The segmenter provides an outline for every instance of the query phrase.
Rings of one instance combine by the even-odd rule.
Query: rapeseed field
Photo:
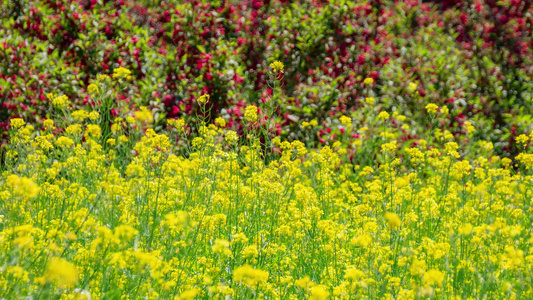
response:
[[[356,134],[355,141],[313,147],[298,140],[283,140],[272,135],[271,120],[278,104],[249,105],[243,109],[244,128],[238,133],[221,117],[210,120],[210,97],[207,93],[198,98],[198,124],[188,124],[181,119],[168,119],[166,128],[153,127],[155,116],[145,106],[117,116],[109,99],[109,91],[130,80],[130,70],[120,67],[111,76],[101,75],[87,87],[94,105],[77,108],[61,93],[47,95],[54,113],[40,125],[32,125],[22,118],[11,118],[0,176],[0,299],[528,299],[533,297],[532,175],[533,155],[528,144],[533,135],[520,135],[516,143],[521,153],[511,158],[496,156],[491,141],[475,140],[464,141],[435,127],[413,144],[400,146],[396,133],[409,127],[406,117],[397,112],[371,110],[375,99],[369,96],[364,107],[374,122],[362,127],[348,116],[339,117],[340,131]],[[276,62],[268,68],[273,84],[272,103],[282,87],[283,64]],[[427,102],[425,116],[431,124],[447,117],[447,109]],[[467,139],[477,130],[469,121],[465,129]],[[302,124],[303,128],[316,126],[316,121]],[[363,84],[374,83],[370,77]]]

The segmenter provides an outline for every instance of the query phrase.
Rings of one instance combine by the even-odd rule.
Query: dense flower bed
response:
[[[410,299],[533,299],[532,168],[532,50],[530,1],[506,0],[433,1],[265,0],[238,1],[4,0],[0,12],[0,299]]]
[[[379,138],[359,137],[358,151],[349,159],[347,148],[340,142],[314,150],[298,140],[286,141],[268,133],[273,123],[264,121],[269,112],[254,105],[245,106],[242,137],[227,126],[228,120],[220,117],[209,123],[211,97],[206,93],[196,100],[200,113],[197,117],[198,134],[185,132],[190,125],[181,119],[168,119],[168,126],[156,134],[154,115],[144,106],[129,115],[111,116],[113,90],[125,84],[130,76],[127,69],[117,69],[113,78],[103,75],[89,85],[90,100],[100,104],[77,111],[64,95],[49,95],[53,117],[33,126],[21,118],[10,119],[10,142],[0,174],[0,298],[11,299],[433,299],[525,299],[533,297],[533,233],[531,229],[533,155],[527,145],[533,134],[516,138],[521,151],[516,168],[511,168],[511,159],[494,155],[492,142],[482,140],[472,144],[459,143],[449,131],[443,135],[438,128],[431,130],[406,149],[400,149],[395,134],[406,117],[364,108],[377,120],[360,134],[382,133]],[[443,108],[429,102],[425,107],[429,123],[436,124],[450,115]],[[269,68],[274,94],[278,91],[283,65],[276,61]],[[343,116],[338,120],[345,132],[351,132],[355,125],[351,117]],[[474,137],[477,128],[468,123],[465,130]],[[462,158],[460,153],[477,150],[474,156]],[[375,84],[370,77],[364,84]],[[180,145],[173,143],[180,136]]]

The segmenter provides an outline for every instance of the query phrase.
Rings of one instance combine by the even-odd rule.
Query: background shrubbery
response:
[[[243,111],[246,105],[271,101],[266,72],[269,63],[276,59],[285,63],[285,76],[274,132],[290,139],[298,138],[309,145],[341,143],[349,145],[359,138],[359,131],[341,134],[339,116],[351,116],[355,126],[365,127],[376,122],[375,115],[381,110],[406,116],[404,129],[398,130],[396,137],[400,142],[415,141],[420,133],[436,126],[463,139],[482,138],[493,142],[496,154],[515,156],[518,150],[510,146],[515,137],[528,131],[531,123],[532,71],[531,5],[529,1],[438,1],[421,4],[417,1],[296,1],[271,0],[233,1],[115,1],[89,0],[71,1],[43,0],[39,1],[3,0],[0,16],[0,116],[1,128],[6,132],[9,118],[19,117],[39,123],[52,113],[46,94],[51,93],[67,95],[76,106],[91,104],[86,90],[89,83],[98,74],[111,74],[113,69],[120,66],[130,69],[133,77],[124,88],[115,91],[116,106],[128,113],[128,108],[145,105],[155,114],[156,130],[165,126],[167,118],[181,118],[194,125],[198,110],[195,99],[202,94],[209,94],[213,108],[211,118],[221,116],[228,120],[227,126],[242,132]],[[423,108],[428,102],[448,107],[450,116],[433,124]],[[475,137],[466,136],[465,121],[470,121],[477,129]],[[368,76],[376,82],[369,86],[362,84]],[[365,102],[367,96],[377,99],[371,106]],[[313,120],[317,120],[317,126],[301,126]]]

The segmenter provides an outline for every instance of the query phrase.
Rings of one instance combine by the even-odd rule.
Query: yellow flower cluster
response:
[[[132,79],[131,72],[129,69],[122,67],[120,67],[115,69],[114,68],[112,77],[115,78],[120,78],[118,79],[124,78],[128,80]]]
[[[341,116],[339,119],[341,123],[342,124],[347,125],[348,129],[349,127],[350,129],[352,122],[351,118],[350,118],[346,116]]]
[[[197,99],[198,104],[199,103],[201,104],[205,104],[210,100],[210,96],[209,94],[205,94],[201,96]]]
[[[365,78],[364,80],[364,84],[369,85],[374,83],[374,82],[373,78]]]
[[[179,131],[177,132],[182,132],[184,130],[185,126],[185,121],[182,119],[168,119],[167,121],[169,125],[177,129]]]
[[[52,102],[53,106],[57,108],[62,109],[66,108],[70,103],[67,96],[65,95],[61,95],[63,96],[57,96],[53,97]]]
[[[316,119],[315,119],[308,122],[306,121],[302,122],[302,127],[306,128],[307,127],[311,127],[318,126],[318,123]]]
[[[86,133],[86,137],[91,137],[97,139],[99,139],[101,136],[101,129],[99,125],[92,124],[88,124],[85,133]]]
[[[226,127],[226,122],[227,124],[226,120],[221,117],[217,117],[219,118],[215,119],[215,123],[221,127],[222,128]]]
[[[379,119],[386,120],[391,116],[385,111],[382,111],[378,114],[377,118]]]
[[[410,93],[414,93],[417,90],[418,84],[417,82],[410,82],[408,86],[408,89]]]
[[[283,73],[284,71],[284,64],[279,61],[275,61],[269,65],[273,73]]]
[[[47,119],[43,121],[43,125],[44,129],[54,129],[54,124],[53,120],[49,119]]]
[[[111,79],[108,75],[102,74],[97,74],[97,80],[100,82],[109,82]]]
[[[68,288],[74,286],[77,282],[78,278],[78,274],[77,269],[75,265],[63,259],[59,258],[52,258],[48,264],[46,272],[44,276],[45,279],[56,284],[62,288]]]
[[[95,95],[99,93],[99,89],[97,85],[95,84],[89,84],[87,88],[87,90],[90,94]]]
[[[40,189],[38,185],[34,183],[32,179],[25,177],[20,177],[16,175],[9,175],[6,179],[6,184],[12,190],[13,195],[17,195],[26,198],[34,198],[38,196]]]
[[[436,104],[432,103],[428,104],[425,107],[428,113],[432,114],[436,113],[438,108],[439,108]]]
[[[245,119],[249,122],[253,122],[257,121],[258,116],[257,111],[258,113],[258,109],[257,106],[251,105],[250,105],[246,107],[244,115]]]
[[[19,118],[14,118],[10,120],[10,126],[15,129],[21,128],[21,127],[25,125],[25,121],[23,119]]]
[[[365,100],[365,102],[369,104],[373,104],[376,100],[375,98],[371,97],[367,97]]]
[[[233,272],[233,280],[236,282],[242,283],[250,287],[256,288],[257,285],[264,283],[268,280],[269,276],[268,272],[258,269],[254,268],[249,265],[245,265],[236,268]]]
[[[134,115],[135,115],[135,119],[139,120],[141,122],[153,122],[153,116],[151,112],[144,106],[142,106],[139,111],[136,111]]]
[[[89,117],[89,113],[87,111],[83,110],[79,110],[75,111],[71,114],[74,119],[77,120],[82,121]]]
[[[474,132],[475,131],[475,127],[473,126],[471,122],[467,121],[466,123],[465,121],[465,126],[468,133],[470,134]]]

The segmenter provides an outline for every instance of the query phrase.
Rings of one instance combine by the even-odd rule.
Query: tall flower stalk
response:
[[[270,133],[273,125],[274,113],[279,109],[282,81],[284,74],[284,65],[279,61],[275,61],[270,64],[267,73],[269,80],[267,83],[272,90],[272,96],[270,101],[265,102],[265,111],[267,115],[267,122],[266,127],[262,127],[262,132],[264,140],[265,155],[264,156],[265,162],[270,161],[272,158],[274,147]]]

